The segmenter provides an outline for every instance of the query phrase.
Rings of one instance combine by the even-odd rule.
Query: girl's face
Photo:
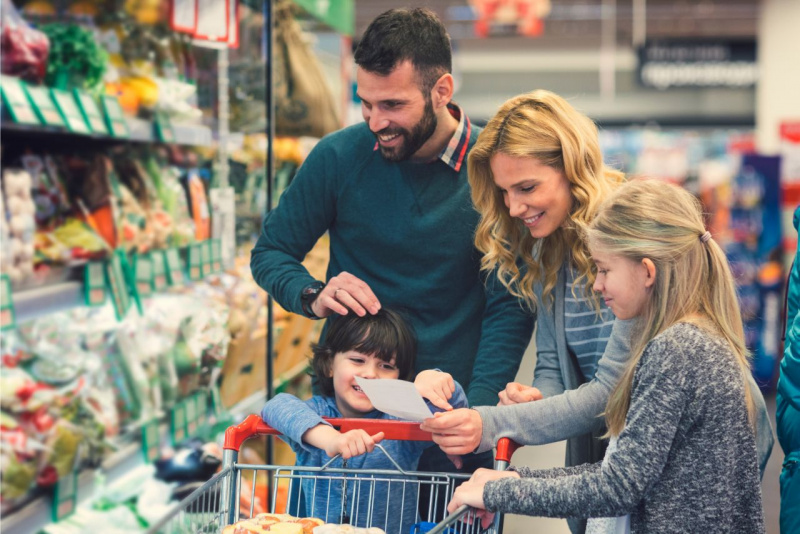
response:
[[[597,268],[597,277],[592,289],[601,293],[606,305],[614,314],[616,318],[624,320],[640,316],[649,300],[652,286],[655,280],[655,267],[651,260],[645,259],[640,262],[636,262],[622,256],[592,251],[592,256]]]
[[[358,418],[363,416],[374,409],[371,403],[356,382],[355,377],[389,379],[399,379],[399,370],[396,366],[394,358],[389,362],[385,362],[374,356],[354,351],[336,353],[330,372],[332,377],[337,406],[343,417],[348,418]]]
[[[573,203],[569,182],[563,172],[543,164],[531,157],[516,157],[501,153],[497,153],[491,157],[490,162],[495,184],[502,192],[505,204],[511,217],[520,218],[534,238],[544,238],[551,234],[564,224],[568,217]]]

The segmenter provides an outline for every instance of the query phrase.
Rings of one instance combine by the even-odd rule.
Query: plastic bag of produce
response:
[[[50,45],[48,38],[44,33],[30,27],[17,10],[11,0],[2,0],[2,44],[0,48],[2,52],[0,63],[2,67],[2,73],[19,77],[27,81],[37,84],[41,83],[45,76]]]

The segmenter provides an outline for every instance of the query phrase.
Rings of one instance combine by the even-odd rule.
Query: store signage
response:
[[[116,96],[108,95],[104,95],[101,100],[102,106],[105,111],[107,126],[113,136],[122,138],[129,137],[129,129],[122,109]]]
[[[62,90],[56,89],[51,89],[51,93],[58,109],[61,113],[67,126],[70,131],[85,134],[91,133],[88,125],[84,119],[83,115],[72,94]]]
[[[170,416],[170,430],[173,446],[177,445],[186,438],[186,406],[184,401],[175,404],[172,409]]]
[[[12,297],[12,290],[9,275],[0,275],[0,330],[5,330],[14,328],[16,326],[15,319],[15,314]]]
[[[155,250],[150,253],[153,273],[153,289],[156,291],[163,291],[167,286],[167,282],[164,252],[159,250]]]
[[[638,68],[638,76],[642,85],[659,89],[668,89],[674,87],[729,87],[734,88],[754,86],[758,77],[758,67],[756,59],[756,40],[726,41],[659,40],[647,43],[638,50],[639,63]]]
[[[179,251],[173,247],[165,251],[165,266],[169,284],[172,286],[178,286],[182,285],[184,281],[183,276],[183,266],[181,262]]]
[[[188,260],[189,278],[194,281],[201,280],[203,276],[202,249],[202,244],[196,243],[188,246]]]
[[[40,120],[33,109],[25,91],[24,82],[17,78],[3,75],[0,78],[0,88],[2,91],[2,100],[3,104],[8,110],[14,122],[22,124],[40,124]]]
[[[152,282],[153,284],[153,271],[152,262],[149,256],[140,254],[135,257],[134,262],[135,281],[136,287],[139,297],[145,298],[151,296],[153,291]]]
[[[103,116],[94,98],[87,93],[74,89],[74,95],[79,105],[85,119],[93,133],[108,135],[109,132],[104,120]]]
[[[160,445],[160,436],[159,419],[154,419],[142,426],[142,449],[144,458],[146,462],[153,462],[159,457]]]
[[[124,251],[116,250],[105,264],[107,286],[109,287],[113,305],[117,319],[123,320],[132,303],[124,271],[123,263]]]
[[[155,122],[156,133],[159,140],[166,143],[174,143],[176,140],[175,132],[168,115],[162,112],[156,113]]]
[[[54,497],[52,503],[52,518],[55,523],[67,517],[73,513],[77,506],[78,494],[77,490],[78,476],[77,470],[73,470],[72,472],[60,477],[55,487]]]
[[[106,285],[103,262],[91,262],[85,265],[84,274],[84,282],[85,304],[88,306],[98,306],[104,304],[106,300]]]
[[[61,127],[65,126],[64,120],[61,114],[56,107],[48,89],[40,86],[31,86],[29,85],[24,87],[34,108],[37,112],[42,122],[47,125],[52,126],[57,126]]]

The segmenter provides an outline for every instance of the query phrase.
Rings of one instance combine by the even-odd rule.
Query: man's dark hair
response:
[[[360,317],[353,313],[343,316],[336,316],[329,319],[329,327],[324,342],[312,345],[312,361],[313,381],[323,396],[331,397],[335,395],[332,378],[330,373],[336,353],[354,351],[367,355],[373,355],[386,363],[395,358],[395,364],[399,371],[399,379],[411,381],[415,375],[414,368],[417,349],[417,340],[413,329],[399,312],[383,308],[375,315]]]
[[[386,11],[371,22],[361,38],[354,55],[355,63],[366,71],[384,76],[388,75],[403,61],[410,60],[417,73],[420,89],[427,98],[435,83],[444,74],[452,71],[451,45],[449,36],[444,26],[435,13],[425,8],[402,8]]]

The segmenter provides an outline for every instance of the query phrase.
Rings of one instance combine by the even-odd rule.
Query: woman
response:
[[[605,431],[602,415],[610,393],[620,379],[629,357],[630,321],[618,321],[591,290],[596,276],[586,243],[577,228],[589,225],[601,204],[624,181],[623,174],[604,165],[595,124],[556,94],[540,90],[515,97],[506,102],[489,122],[469,155],[469,176],[473,201],[482,217],[476,232],[476,246],[483,252],[482,267],[488,271],[497,268],[499,280],[537,313],[536,354],[533,388],[511,383],[500,395],[501,404],[519,404],[448,412],[426,421],[421,428],[433,433],[433,440],[448,454],[489,450],[500,437],[509,437],[522,444],[537,445],[568,439],[565,465],[572,466],[602,460],[606,443],[599,438]],[[758,408],[758,449],[762,472],[774,441],[762,397],[751,379]],[[572,532],[583,532],[586,521],[569,519]]]

